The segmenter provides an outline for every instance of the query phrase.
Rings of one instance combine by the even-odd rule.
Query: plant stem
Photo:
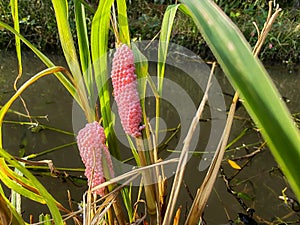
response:
[[[151,217],[151,224],[156,224],[157,218],[156,219],[157,213],[156,206],[158,205],[156,199],[154,184],[155,184],[153,177],[153,171],[149,169],[144,171],[143,172],[143,179],[147,204],[148,212]],[[144,145],[143,140],[141,137],[139,137],[135,139],[136,141],[137,149],[140,160],[141,167],[142,166],[147,166],[148,164],[146,158]]]

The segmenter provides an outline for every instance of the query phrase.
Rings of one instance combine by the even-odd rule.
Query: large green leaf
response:
[[[57,25],[60,39],[60,41],[64,54],[66,60],[76,83],[81,81],[82,78],[80,64],[79,64],[76,52],[70,27],[68,19],[68,2],[65,0],[53,0],[52,2],[55,12]]]
[[[280,95],[265,69],[259,60],[253,56],[250,47],[238,29],[219,7],[212,1],[182,0],[186,8],[181,8],[191,16],[226,74],[234,87],[240,94],[244,104],[247,110],[257,125],[271,150],[275,158],[288,180],[298,199],[300,200],[300,137],[299,132],[292,120],[289,112],[280,97]]]

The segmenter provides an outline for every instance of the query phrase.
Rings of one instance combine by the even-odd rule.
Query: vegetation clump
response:
[[[300,63],[300,45],[298,40],[300,35],[300,9],[297,1],[282,1],[277,3],[279,3],[282,10],[267,38],[260,54],[260,58],[264,61],[278,61],[290,64]],[[57,51],[60,47],[54,11],[50,0],[40,1],[21,1],[19,9],[20,25],[21,33],[41,50],[51,49]],[[214,0],[233,21],[240,29],[252,47],[256,43],[259,35],[258,30],[262,28],[267,17],[268,13],[266,6],[267,2],[262,0],[256,1],[242,1],[238,0],[232,1]],[[128,5],[128,16],[131,36],[136,39],[149,40],[159,33],[162,19],[167,5],[175,3],[172,1],[160,1],[160,3],[137,0],[131,0]],[[189,49],[200,55],[203,59],[212,60],[213,56],[198,30],[192,20],[179,13],[175,21],[172,37],[172,41]],[[4,29],[0,31],[0,48],[12,48],[14,44],[12,34]],[[12,18],[9,5],[9,0],[5,0],[0,5],[0,12],[2,21],[12,25]],[[74,14],[70,13],[70,23],[71,27],[75,27],[75,19]],[[93,1],[90,5],[92,10],[97,8],[97,1]],[[91,24],[93,12],[88,12],[91,14],[87,16],[87,22]],[[69,0],[69,9],[74,8],[74,2]],[[71,34],[76,38],[76,33]]]

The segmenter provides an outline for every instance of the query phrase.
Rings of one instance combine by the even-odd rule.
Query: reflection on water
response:
[[[232,189],[240,195],[247,206],[255,209],[255,216],[269,220],[287,215],[290,211],[278,198],[282,191],[288,184],[278,169],[276,163],[267,148],[264,149],[252,159],[239,174],[235,175],[236,171],[224,162],[223,169],[228,177],[234,176],[231,181]],[[43,116],[47,115],[47,119],[34,119],[33,123],[37,121],[45,125],[73,133],[72,124],[72,98],[54,76],[48,76],[38,81],[24,92],[23,97],[32,116]],[[4,138],[4,148],[14,155],[19,155],[20,145],[25,145],[26,155],[36,153],[75,141],[74,136],[60,133],[52,130],[46,129],[33,134],[25,125],[14,124],[8,121],[29,121],[25,118],[10,112],[5,118],[3,140]],[[225,224],[230,219],[236,219],[239,212],[245,213],[241,205],[232,194],[228,194],[223,178],[219,177],[208,203],[204,217],[208,224]],[[240,107],[237,111],[231,134],[231,140],[237,137],[247,128],[245,135],[229,148],[226,154],[226,158],[243,156],[256,150],[262,140],[260,134],[256,132],[244,109]],[[285,68],[273,66],[268,69],[276,85],[286,101],[291,113],[300,112],[300,94],[299,90],[300,82],[300,72],[291,74]],[[86,188],[83,184],[73,183],[70,179],[49,177],[38,171],[33,171],[41,181],[54,196],[65,205],[67,205],[67,190],[70,190],[74,202],[79,202]],[[188,163],[183,186],[180,195],[180,203],[183,207],[183,218],[192,202],[190,195],[194,196],[203,179],[205,171],[198,171],[199,162],[207,155],[195,154]],[[0,104],[3,105],[13,93],[13,82],[17,74],[17,63],[14,53],[0,52],[0,83],[1,87]],[[56,167],[73,168],[83,168],[76,145],[72,145],[34,159],[32,160],[51,159]],[[29,53],[23,53],[24,74],[19,84],[46,67],[35,57]],[[201,131],[199,135],[196,151],[201,152],[206,147],[211,125],[209,121],[212,112],[206,110],[200,123]],[[163,117],[162,128],[176,128],[180,120],[173,106],[170,104],[160,110]],[[199,104],[202,94],[197,89],[193,82],[186,84],[187,80],[181,80],[184,76],[178,76],[177,80],[190,95],[195,105]],[[216,76],[222,88],[227,105],[231,100],[231,96],[234,92],[221,71],[217,71]],[[46,212],[46,208],[24,199],[23,206],[25,219],[28,219],[30,213],[37,215],[42,212]],[[164,158],[171,154],[180,155],[176,151],[181,149],[175,149],[179,141],[180,131],[167,146],[163,146],[160,156]],[[155,101],[152,96],[147,101],[148,115],[151,122],[155,114],[153,107]],[[25,113],[22,103],[18,99],[11,109]],[[62,57],[49,55],[57,65],[65,65]],[[165,132],[161,140],[161,144],[165,143],[173,132]],[[154,67],[150,67],[150,73],[156,73]],[[169,72],[176,73],[176,69],[170,67]],[[237,161],[242,166],[246,161]],[[289,188],[287,194],[293,196]],[[66,171],[72,175],[79,174]],[[124,154],[124,159],[130,155]],[[164,107],[169,104],[165,101]],[[170,186],[172,178],[169,182]]]

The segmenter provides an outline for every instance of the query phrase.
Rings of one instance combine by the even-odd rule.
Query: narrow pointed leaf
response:
[[[130,39],[128,22],[127,11],[126,1],[124,0],[117,0],[118,17],[119,27],[119,34],[121,42],[130,46]]]
[[[180,5],[176,4],[177,5],[172,5],[168,6],[164,14],[164,18],[163,19],[161,28],[160,35],[158,50],[157,76],[157,91],[159,95],[159,96],[156,100],[156,114],[155,137],[157,143],[158,141],[158,136],[160,124],[159,125],[160,111],[160,97],[162,97],[163,85],[164,76],[165,72],[165,65],[167,57],[169,43],[170,41],[171,32],[173,27],[175,17],[177,10]]]
[[[91,38],[92,48],[91,46],[93,69],[94,67],[95,80],[97,88],[100,101],[100,108],[102,117],[103,125],[105,129],[105,133],[110,151],[115,158],[119,159],[120,155],[118,150],[117,141],[114,131],[113,126],[113,118],[111,109],[110,104],[110,93],[108,85],[108,70],[107,66],[108,48],[108,34],[110,26],[110,13],[113,1],[111,0],[104,1],[100,1],[98,8],[95,14],[92,23],[91,34]]]
[[[36,178],[36,177],[18,162],[7,152],[4,149],[0,148],[0,155],[12,166],[16,168],[21,172],[22,172],[27,179],[30,180],[31,184],[37,189],[38,189],[41,196],[47,203],[47,205],[52,215],[55,224],[59,224],[62,225],[63,221],[61,215],[57,206],[60,205],[51,195],[45,188]]]
[[[147,59],[138,48],[134,42],[131,44],[131,48],[134,54],[135,66],[136,69],[135,72],[137,75],[139,92],[140,96],[141,105],[144,116],[145,114],[145,103],[146,89],[148,69],[148,61]],[[145,115],[144,118],[146,119]]]
[[[164,17],[162,23],[160,34],[159,44],[158,51],[158,63],[157,67],[158,71],[158,85],[157,89],[159,94],[162,95],[163,83],[164,74],[165,70],[165,66],[168,50],[169,43],[172,30],[176,13],[178,8],[181,5],[177,4],[176,5],[172,5],[168,6],[164,14]]]
[[[43,197],[36,193],[20,185],[15,181],[18,181],[19,180],[17,176],[17,174],[13,174],[13,173],[8,171],[10,170],[8,167],[5,163],[3,159],[3,157],[0,162],[1,166],[0,167],[1,168],[0,173],[1,180],[7,187],[24,196],[34,201],[38,202],[42,204],[46,204],[45,198],[44,200]],[[14,178],[15,175],[15,179],[10,179],[10,177]],[[36,190],[35,188],[31,186],[31,189],[35,189]],[[8,173],[10,173],[9,176],[8,175],[7,177]]]
[[[67,1],[65,0],[52,0],[53,7],[55,11],[57,25],[60,39],[60,41],[64,54],[66,60],[73,76],[76,82],[78,82],[82,79],[81,73],[81,69],[78,60],[76,52],[70,27],[68,20],[68,14]]]
[[[10,3],[12,16],[14,23],[14,28],[19,34],[20,32],[19,20],[18,7],[18,0],[10,0]],[[15,41],[16,49],[18,64],[18,69],[19,67],[18,74],[18,79],[21,77],[22,73],[22,63],[21,48],[21,44],[20,39],[18,35],[15,35]]]
[[[93,78],[91,60],[90,50],[86,22],[86,18],[84,6],[79,0],[76,0],[74,4],[75,4],[75,11],[76,27],[78,42],[80,59],[83,76],[87,90],[87,91],[89,95],[90,96],[94,94],[93,87],[94,87],[93,82],[94,82]],[[91,99],[95,99],[92,96]]]

